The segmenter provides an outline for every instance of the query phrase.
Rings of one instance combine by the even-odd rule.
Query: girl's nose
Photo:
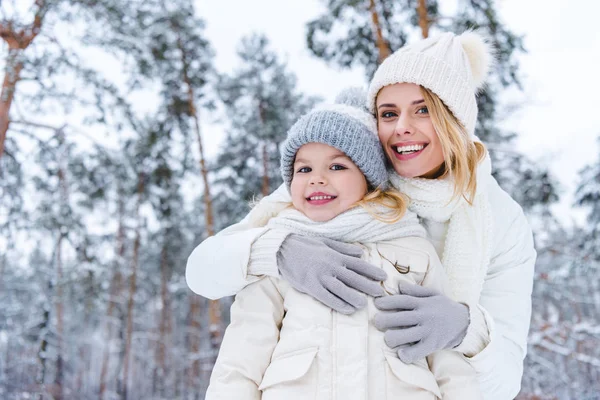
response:
[[[325,185],[327,181],[326,180],[323,176],[317,175],[313,175],[315,176],[311,177],[310,182],[311,185]]]

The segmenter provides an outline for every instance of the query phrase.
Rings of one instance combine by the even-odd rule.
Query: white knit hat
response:
[[[458,36],[452,33],[445,33],[439,36],[424,39],[401,48],[384,60],[375,73],[369,88],[367,98],[367,106],[371,112],[375,114],[376,98],[379,92],[383,87],[398,83],[414,83],[422,86],[432,91],[442,100],[465,127],[470,135],[473,136],[477,117],[476,93],[483,85],[493,60],[493,54],[491,46],[480,34],[473,31],[467,31]]]

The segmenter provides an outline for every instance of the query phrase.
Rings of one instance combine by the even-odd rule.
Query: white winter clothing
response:
[[[491,213],[490,264],[486,272],[478,307],[471,307],[471,322],[463,343],[456,349],[468,356],[468,360],[475,370],[486,400],[504,400],[514,398],[519,391],[527,347],[526,343],[531,313],[531,296],[536,253],[534,249],[531,229],[519,205],[491,179],[486,187]],[[254,229],[249,222],[254,217],[251,213],[245,220],[228,228],[203,242],[194,250],[188,259],[186,277],[189,287],[198,294],[213,299],[235,294],[248,284],[257,280],[263,275],[277,277],[276,253],[286,236],[263,227]],[[439,255],[443,255],[444,245],[449,223],[421,218],[426,230]],[[290,198],[285,186],[281,187],[261,201],[274,205],[289,203]]]
[[[487,269],[490,263],[492,220],[487,188],[492,182],[490,155],[486,155],[477,169],[477,189],[471,205],[463,196],[455,196],[453,179],[449,176],[443,179],[404,178],[394,173],[389,174],[392,185],[411,199],[410,208],[423,218],[431,221],[448,224],[448,229],[444,243],[444,250],[440,256],[451,285],[454,300],[469,304],[477,304]]]
[[[206,399],[286,399],[341,399],[345,400],[362,399],[482,399],[475,371],[461,354],[449,350],[436,352],[425,359],[409,365],[402,363],[394,351],[384,343],[384,334],[374,327],[371,320],[378,311],[369,297],[368,307],[349,316],[337,313],[312,298],[293,289],[286,281],[271,277],[265,278],[248,286],[238,293],[231,312],[231,323],[226,332],[219,356],[212,375]],[[383,284],[387,294],[398,294],[398,283],[403,281],[433,288],[443,293],[449,293],[449,283],[433,246],[424,237],[406,237],[414,233],[423,236],[425,232],[419,225],[415,215],[408,211],[406,219],[394,233],[389,229],[391,225],[376,220],[364,233],[374,240],[360,245],[364,248],[363,259],[386,271],[388,278]],[[307,235],[333,238],[348,242],[348,237],[361,237],[353,227],[360,219],[374,221],[362,208],[358,207],[340,215],[327,223],[314,223],[296,210],[287,210],[268,224],[269,228]]]

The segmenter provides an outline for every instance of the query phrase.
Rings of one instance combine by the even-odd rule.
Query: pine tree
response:
[[[45,99],[51,99],[50,108],[60,104],[68,109],[76,102],[93,103],[95,99],[83,95],[83,87],[91,88],[97,97],[110,92],[115,92],[115,88],[96,71],[86,65],[72,45],[73,40],[89,45],[94,43],[99,44],[108,37],[118,35],[122,21],[128,21],[127,15],[136,7],[138,1],[128,2],[117,0],[30,0],[26,6],[1,3],[0,36],[9,48],[5,56],[5,71],[0,99],[0,161],[4,153],[5,142],[11,121],[11,109],[14,101],[20,99],[32,110],[42,110]],[[77,36],[70,36],[67,41],[59,33],[59,29],[72,29],[75,22],[83,22]],[[35,90],[24,93],[18,93],[18,83],[25,78]],[[71,81],[77,77],[77,85],[65,89],[65,77]],[[26,13],[22,12],[25,7],[30,8]]]
[[[304,96],[296,91],[296,78],[269,48],[269,43],[266,37],[259,35],[254,35],[242,39],[238,49],[238,55],[241,67],[230,76],[222,76],[219,92],[223,103],[227,126],[227,134],[214,165],[211,167],[217,175],[214,186],[216,190],[215,199],[219,200],[215,207],[219,229],[240,220],[248,211],[248,204],[259,197],[269,194],[282,183],[279,170],[279,145],[285,138],[288,130],[299,117],[315,104],[316,99]]]
[[[170,140],[176,140],[174,135],[178,133],[184,149],[190,148],[194,140],[199,151],[199,171],[202,177],[205,221],[203,225],[208,236],[214,234],[214,221],[211,191],[202,140],[200,110],[211,106],[206,94],[208,82],[215,77],[212,64],[213,53],[209,43],[204,37],[204,21],[196,17],[193,3],[189,0],[177,0],[165,6],[160,1],[156,4],[146,4],[144,11],[138,15],[138,30],[146,32],[146,41],[143,47],[137,46],[131,47],[139,73],[147,79],[159,80],[162,85],[160,94],[165,112],[164,121],[171,126]],[[193,392],[201,379],[201,370],[208,371],[210,367],[200,366],[200,346],[199,341],[201,301],[195,294],[189,294],[190,308],[190,348],[192,363],[189,374],[189,386]],[[211,337],[215,359],[222,333],[222,325],[219,301],[210,302],[209,315],[210,325],[213,329]],[[189,152],[185,151],[179,170],[186,171],[191,169]],[[168,323],[164,320],[161,323],[161,332],[166,332]],[[168,237],[164,237],[165,246],[169,246]],[[164,352],[157,357],[162,360],[165,356]],[[174,231],[164,232],[172,237]],[[164,319],[170,317],[165,309]],[[160,259],[166,260],[164,253]]]
[[[575,205],[590,210],[585,225],[566,229],[556,225],[539,233],[543,240],[538,240],[538,257],[533,294],[533,311],[529,342],[529,352],[526,362],[523,380],[523,399],[527,393],[565,398],[592,398],[600,389],[600,340],[597,334],[600,315],[600,254],[598,250],[600,219],[600,162],[595,162],[580,171],[580,182],[575,194]]]
[[[582,244],[582,249],[589,259],[596,262],[600,262],[600,230],[600,158],[597,162],[584,168],[580,173],[580,182],[576,190],[575,197],[575,204],[581,207],[588,209],[588,214],[585,238]],[[598,140],[600,145],[600,137]]]
[[[348,68],[353,67],[365,68],[367,80],[371,78],[378,65],[387,56],[408,42],[435,33],[447,31],[461,32],[467,29],[478,29],[486,35],[496,50],[497,61],[487,87],[477,98],[479,110],[476,134],[487,145],[493,160],[494,175],[513,197],[523,197],[522,207],[528,209],[539,203],[550,204],[557,200],[554,180],[546,169],[533,164],[522,155],[507,151],[517,133],[505,132],[498,128],[498,121],[504,116],[497,99],[503,90],[512,86],[520,88],[517,54],[524,51],[522,38],[511,32],[500,20],[494,2],[490,0],[459,0],[454,15],[444,15],[438,0],[367,0],[335,0],[327,2],[327,10],[323,15],[308,23],[306,41],[308,48],[315,56],[335,65]],[[522,187],[527,187],[529,191],[523,195],[519,193]]]

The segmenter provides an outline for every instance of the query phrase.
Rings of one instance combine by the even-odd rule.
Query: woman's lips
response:
[[[411,153],[403,153],[405,154],[399,153],[396,149],[401,146],[395,145],[392,146],[392,151],[395,158],[402,161],[406,161],[417,157],[426,149],[427,145],[428,144],[424,144],[423,148],[419,150],[410,152]]]

